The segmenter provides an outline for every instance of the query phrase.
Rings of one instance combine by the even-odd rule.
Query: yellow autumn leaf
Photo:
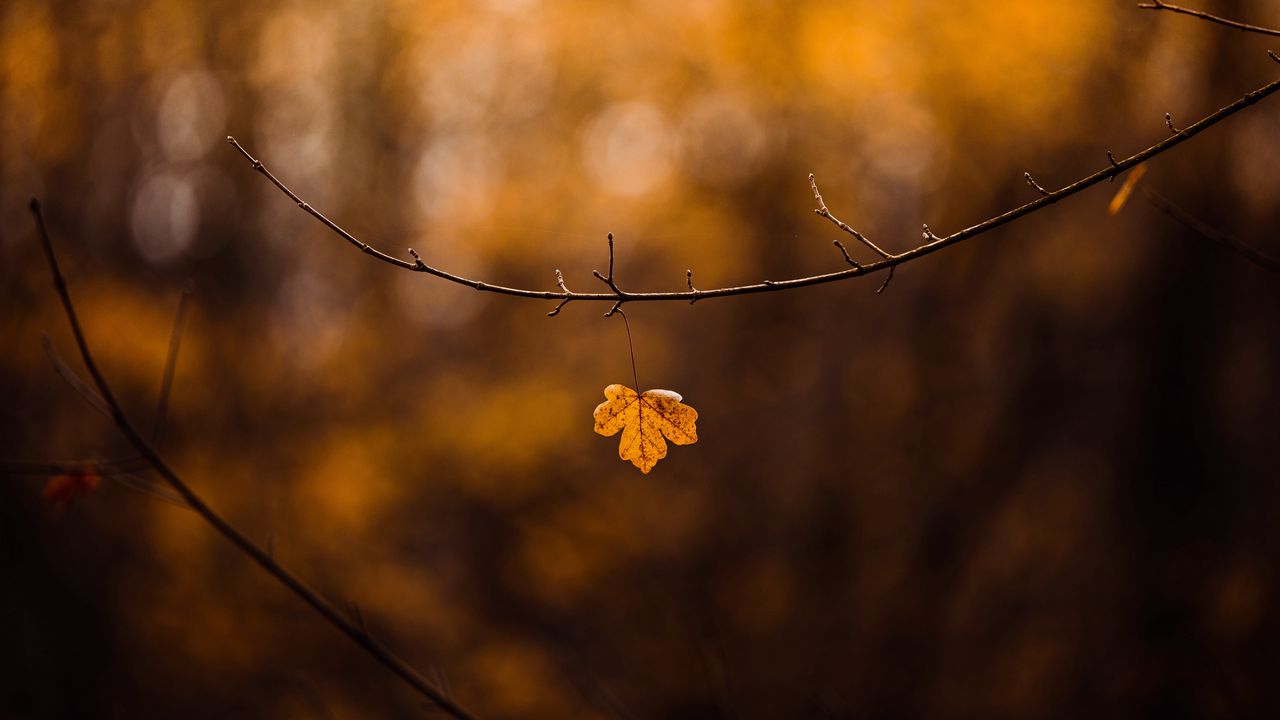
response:
[[[607,400],[596,407],[593,414],[596,432],[609,437],[622,430],[618,455],[624,460],[628,460],[646,474],[667,454],[666,439],[680,446],[697,442],[696,422],[698,413],[694,408],[681,402],[682,396],[672,391],[659,389],[649,390],[639,394],[635,390],[620,384],[611,384],[603,390]]]
[[[1125,206],[1133,191],[1146,172],[1146,167],[1144,163],[1135,167],[1126,178],[1122,185],[1113,197],[1108,208],[1108,214],[1113,216],[1119,213],[1121,209]]]

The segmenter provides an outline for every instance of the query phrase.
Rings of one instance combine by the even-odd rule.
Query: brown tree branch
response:
[[[1151,2],[1138,3],[1137,8],[1157,11],[1164,10],[1193,17],[1243,31],[1272,36],[1280,37],[1280,30],[1249,24],[1214,15],[1200,10],[1183,7],[1157,0]]]
[[[33,198],[30,205],[50,268],[51,276],[84,363],[116,426],[139,454],[160,475],[185,503],[220,534],[282,584],[305,602],[322,617],[383,665],[449,715],[464,720],[474,717],[390,650],[372,637],[361,627],[349,619],[330,601],[310,587],[275,559],[270,552],[260,547],[218,514],[172,469],[128,419],[95,361],[81,327],[45,225],[38,201]]]
[[[1182,143],[1218,123],[1280,90],[1280,79],[1248,93],[1239,99],[1173,134],[1169,137],[1119,162],[1108,153],[1108,166],[1053,192],[1039,188],[1042,193],[1038,199],[944,237],[933,234],[926,225],[923,233],[924,243],[897,255],[885,252],[827,213],[826,217],[881,255],[881,260],[865,265],[857,265],[850,256],[851,267],[841,271],[776,281],[769,280],[749,285],[677,292],[623,292],[606,278],[612,291],[605,293],[580,293],[567,290],[562,283],[559,292],[503,286],[463,277],[426,264],[412,249],[412,262],[389,255],[356,238],[303,200],[279,180],[231,136],[226,139],[252,166],[305,211],[355,247],[381,261],[409,271],[423,272],[482,291],[511,296],[560,301],[560,305],[549,314],[554,316],[568,301],[613,302],[615,308],[626,302],[694,300],[781,291],[845,280],[884,270],[891,272],[896,267],[997,228],[1080,192],[1104,180],[1110,180],[1119,174]],[[825,206],[819,198],[818,214],[822,216]]]

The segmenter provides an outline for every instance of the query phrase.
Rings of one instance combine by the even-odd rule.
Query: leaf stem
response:
[[[622,317],[627,336],[630,355],[631,364],[633,372],[633,381],[635,384],[635,390],[638,397],[641,392],[636,367],[635,355],[631,332],[629,326],[629,322],[624,312],[620,308],[615,312]]]

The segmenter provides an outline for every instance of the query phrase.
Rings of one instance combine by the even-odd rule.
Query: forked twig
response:
[[[1158,0],[1151,2],[1145,2],[1137,4],[1137,8],[1158,11],[1163,10],[1195,17],[1202,20],[1247,32],[1280,37],[1280,30],[1249,24],[1214,15],[1200,10],[1179,6]]]
[[[305,602],[323,618],[363,649],[372,657],[450,715],[460,719],[474,718],[471,714],[429,682],[408,664],[345,617],[341,610],[274,559],[270,553],[260,547],[218,514],[169,466],[126,416],[94,359],[84,335],[47,231],[38,201],[32,198],[30,206],[49,266],[54,286],[58,294],[83,361],[116,426],[139,454],[160,475],[185,503],[218,532],[272,576]]]
[[[857,238],[882,257],[876,262],[818,275],[706,290],[674,292],[622,292],[611,285],[612,292],[592,293],[576,293],[565,290],[549,291],[501,286],[459,276],[426,264],[415,254],[412,262],[388,255],[357,239],[304,201],[266,169],[262,163],[251,155],[232,137],[227,138],[229,143],[261,173],[300,207],[355,247],[381,261],[410,271],[423,272],[482,291],[511,296],[557,301],[609,302],[613,303],[691,300],[781,291],[845,280],[896,267],[997,228],[1080,192],[1129,169],[1186,141],[1223,120],[1280,90],[1279,80],[1260,87],[1161,141],[1119,162],[1110,157],[1108,166],[1055,191],[1048,192],[1035,200],[969,227],[941,237],[926,230],[924,243],[902,253],[890,254],[849,230]],[[817,212],[822,215],[822,204]]]
[[[811,190],[818,207],[814,210],[816,214],[827,219],[843,231],[851,235],[861,243],[871,249],[882,258],[889,259],[891,255],[869,240],[859,232],[834,216],[827,207],[817,187],[815,174],[809,173],[809,179]],[[847,260],[849,260],[848,253],[844,251],[843,245],[839,245]]]

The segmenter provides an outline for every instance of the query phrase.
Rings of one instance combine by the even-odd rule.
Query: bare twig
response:
[[[851,257],[847,249],[840,239],[833,240],[833,244],[840,252],[846,263],[855,268],[861,267],[859,263]]]
[[[45,225],[38,201],[33,198],[30,205],[54,284],[84,363],[116,426],[135,449],[191,509],[236,547],[305,602],[323,618],[417,691],[455,718],[465,719],[474,717],[424,678],[406,662],[346,618],[335,605],[310,587],[217,513],[181,479],[128,419],[94,360],[80,324]]]
[[[1163,10],[1195,17],[1199,19],[1247,32],[1280,37],[1280,30],[1249,24],[1214,15],[1203,11],[1179,6],[1158,0],[1151,2],[1138,3],[1137,8],[1158,11]]]
[[[102,475],[145,469],[148,465],[147,461],[139,456],[117,460],[106,460],[31,462],[0,460],[0,475],[25,476],[54,476],[74,472],[90,472]]]
[[[609,251],[609,268],[607,276],[603,275],[597,270],[593,270],[592,273],[595,277],[608,285],[614,292],[614,297],[623,297],[624,293],[618,288],[614,278],[614,264],[615,260],[614,243],[614,236],[610,231],[607,236]]]
[[[188,505],[172,489],[158,481],[143,478],[135,474],[127,472],[113,472],[102,476],[117,483],[122,486],[137,492],[154,497],[175,506],[189,509]]]
[[[1182,131],[1175,127],[1172,117],[1170,113],[1165,113],[1165,122],[1167,126],[1171,133],[1178,134]]]
[[[572,298],[565,298],[550,311],[546,314],[550,317],[554,317],[558,315],[565,305],[571,302]]]
[[[687,269],[686,276],[687,286],[690,292],[695,295],[689,304],[691,305],[697,302],[701,295],[701,291],[696,288],[693,284],[692,279],[693,274],[691,269]]]
[[[816,184],[815,174],[809,173],[809,182],[815,201],[818,206],[815,210],[816,214],[827,219],[843,231],[851,235],[860,242],[871,249],[884,259],[892,256],[869,240],[859,232],[837,218],[830,212],[823,199]]]
[[[159,448],[167,412],[168,401],[173,382],[186,314],[193,291],[193,284],[189,280],[184,286],[179,302],[171,333],[168,353],[166,359],[153,427],[151,441],[155,447]]]
[[[97,392],[80,378],[60,356],[56,351],[47,335],[42,335],[42,344],[48,358],[56,373],[87,402],[106,417],[111,419],[111,413],[105,401]]]
[[[408,270],[425,272],[455,283],[503,295],[550,300],[565,300],[618,303],[621,298],[628,302],[671,301],[733,296],[787,290],[845,280],[896,267],[998,228],[1082,191],[1127,170],[1188,140],[1209,128],[1280,90],[1280,79],[1258,88],[1165,139],[1131,156],[1016,208],[941,238],[926,230],[925,242],[910,250],[892,255],[881,250],[882,259],[874,263],[818,275],[707,290],[678,292],[578,293],[543,291],[490,284],[456,275],[427,265],[416,258],[411,262],[390,256],[357,239],[306,203],[277,179],[233,138],[228,137],[228,142],[260,172],[303,209],[361,251],[389,264]]]
[[[553,310],[548,313],[548,317],[553,317],[559,314],[563,307],[573,300],[572,296],[573,294],[566,286],[561,270],[556,269],[555,273],[557,280],[557,284],[565,295],[565,297]],[[415,253],[415,258],[417,257]]]
[[[125,488],[149,495],[178,506],[186,507],[181,498],[166,486],[138,476],[134,472],[148,469],[150,465],[146,459],[138,457],[115,460],[28,462],[20,461],[0,460],[0,476],[23,476],[52,477],[71,474],[91,474],[117,483]]]
[[[607,276],[603,275],[597,270],[592,271],[593,276],[600,280],[613,290],[616,301],[612,308],[603,316],[607,318],[618,312],[628,298],[628,294],[621,291],[615,280],[614,271],[615,258],[614,237],[610,231],[607,235],[609,253],[609,268]],[[572,293],[566,300],[575,299]]]
[[[878,294],[882,294],[893,278],[896,266],[890,266],[885,279],[876,292]]]
[[[1231,234],[1209,225],[1150,188],[1144,188],[1147,199],[1154,206],[1176,221],[1200,235],[1224,246],[1230,249],[1256,264],[1272,272],[1280,273],[1280,261],[1265,254],[1246,244]]]
[[[1046,196],[1051,193],[1044,188],[1031,176],[1029,172],[1024,172],[1024,178],[1032,188],[1040,194]]]

